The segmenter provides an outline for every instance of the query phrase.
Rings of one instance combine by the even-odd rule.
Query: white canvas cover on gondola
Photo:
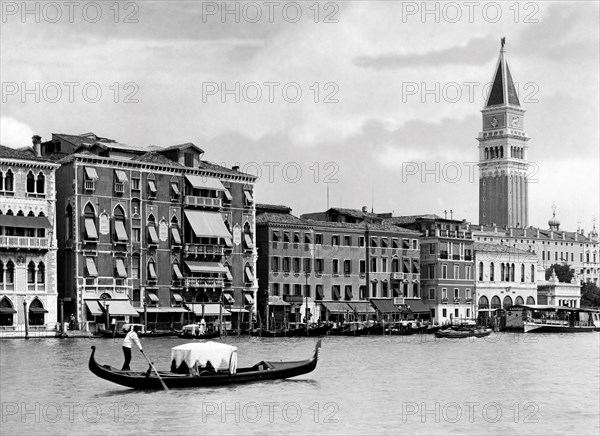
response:
[[[189,368],[193,368],[197,365],[205,368],[208,360],[216,371],[227,371],[231,374],[235,374],[237,367],[237,347],[210,341],[208,342],[192,343],[188,343],[172,348],[171,360],[178,368],[184,361]]]

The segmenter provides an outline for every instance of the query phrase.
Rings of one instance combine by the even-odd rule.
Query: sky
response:
[[[591,229],[600,207],[599,64],[599,6],[597,2],[325,2],[77,2],[3,2],[0,35],[0,75],[3,89],[0,107],[0,144],[16,148],[30,145],[34,133],[50,140],[52,133],[78,134],[90,132],[128,144],[168,146],[192,141],[206,152],[203,159],[227,166],[240,165],[241,169],[258,176],[255,195],[258,202],[289,205],[297,215],[333,207],[367,208],[401,215],[433,213],[478,223],[478,135],[482,125],[481,112],[498,57],[501,37],[506,37],[506,56],[525,113],[525,129],[529,136],[529,224],[547,229],[553,203],[564,230]]]

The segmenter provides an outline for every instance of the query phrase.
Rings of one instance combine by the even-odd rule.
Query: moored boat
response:
[[[590,309],[574,308],[562,306],[538,305],[521,305],[510,307],[514,311],[523,311],[515,317],[523,319],[523,329],[525,333],[574,333],[595,332],[600,331],[600,311]]]
[[[310,373],[316,368],[320,352],[321,344],[320,339],[316,345],[313,356],[307,360],[282,362],[270,361],[262,361],[250,367],[237,368],[237,347],[215,342],[195,342],[174,347],[171,351],[171,371],[158,371],[158,375],[150,368],[146,371],[122,371],[107,365],[102,365],[96,362],[95,357],[96,347],[93,345],[88,365],[91,372],[101,378],[120,385],[136,389],[150,389],[155,390],[163,388],[162,382],[169,388],[191,388],[211,386],[221,386],[288,378]]]
[[[156,331],[154,330],[146,331],[144,324],[134,324],[128,323],[124,324],[121,330],[110,331],[105,329],[106,328],[101,328],[97,331],[97,335],[104,338],[125,338],[129,330],[134,326],[138,326],[141,330],[136,334],[140,337],[148,338],[153,337],[159,337],[172,336],[176,334],[176,331],[166,330],[160,330]]]
[[[219,330],[209,331],[203,331],[200,325],[196,324],[190,324],[184,326],[178,334],[179,338],[192,339],[213,339],[221,336]]]
[[[474,328],[466,329],[465,328],[456,330],[454,329],[440,330],[434,333],[437,338],[443,338],[456,339],[474,337],[482,337],[489,336],[493,330],[490,328]]]

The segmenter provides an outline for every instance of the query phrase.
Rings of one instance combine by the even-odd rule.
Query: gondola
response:
[[[314,337],[326,335],[331,329],[333,325],[325,325],[318,326],[314,327],[309,327],[308,329],[300,327],[295,329],[289,330],[287,336],[294,337]]]
[[[491,334],[492,330],[491,328],[475,328],[473,329],[467,329],[453,330],[455,329],[442,330],[435,332],[436,338],[443,338],[456,339],[474,337],[483,337],[487,336]]]
[[[289,378],[312,372],[316,367],[320,352],[321,344],[320,339],[316,344],[314,355],[307,360],[282,362],[268,361],[262,361],[250,367],[237,368],[237,348],[223,344],[210,342],[185,344],[173,349],[187,347],[193,352],[196,348],[204,345],[234,350],[228,354],[222,350],[217,357],[213,354],[209,357],[213,358],[212,362],[217,362],[214,366],[212,371],[205,370],[191,371],[184,374],[179,372],[174,368],[175,360],[172,361],[172,371],[159,371],[160,380],[150,367],[147,371],[121,371],[110,366],[98,364],[95,359],[95,346],[91,347],[92,351],[89,361],[89,368],[91,372],[101,378],[120,385],[136,389],[158,390],[163,388],[161,380],[170,388],[193,388],[211,386],[221,386]],[[186,367],[195,368],[199,361],[197,359],[195,364],[190,363]],[[224,367],[218,364],[222,359]],[[180,368],[186,364],[181,363]],[[224,358],[228,355],[228,359]]]
[[[176,332],[171,330],[147,331],[143,328],[143,325],[139,324],[143,329],[137,333],[138,337],[143,338],[159,337],[172,336],[176,334]],[[128,327],[126,331],[122,330],[113,331],[107,330],[101,326],[96,333],[97,336],[105,338],[125,338],[129,329]],[[127,324],[124,326],[130,326],[134,324]]]
[[[207,332],[203,334],[194,334],[187,331],[182,331],[176,335],[180,338],[189,339],[212,339],[220,337],[220,334],[218,330],[216,331]]]

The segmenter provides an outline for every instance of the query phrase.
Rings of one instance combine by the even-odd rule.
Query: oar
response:
[[[151,368],[153,369],[162,385],[164,389],[164,390],[168,391],[168,388],[156,369],[153,364],[146,355],[142,349],[141,351],[142,353],[148,362]]]

